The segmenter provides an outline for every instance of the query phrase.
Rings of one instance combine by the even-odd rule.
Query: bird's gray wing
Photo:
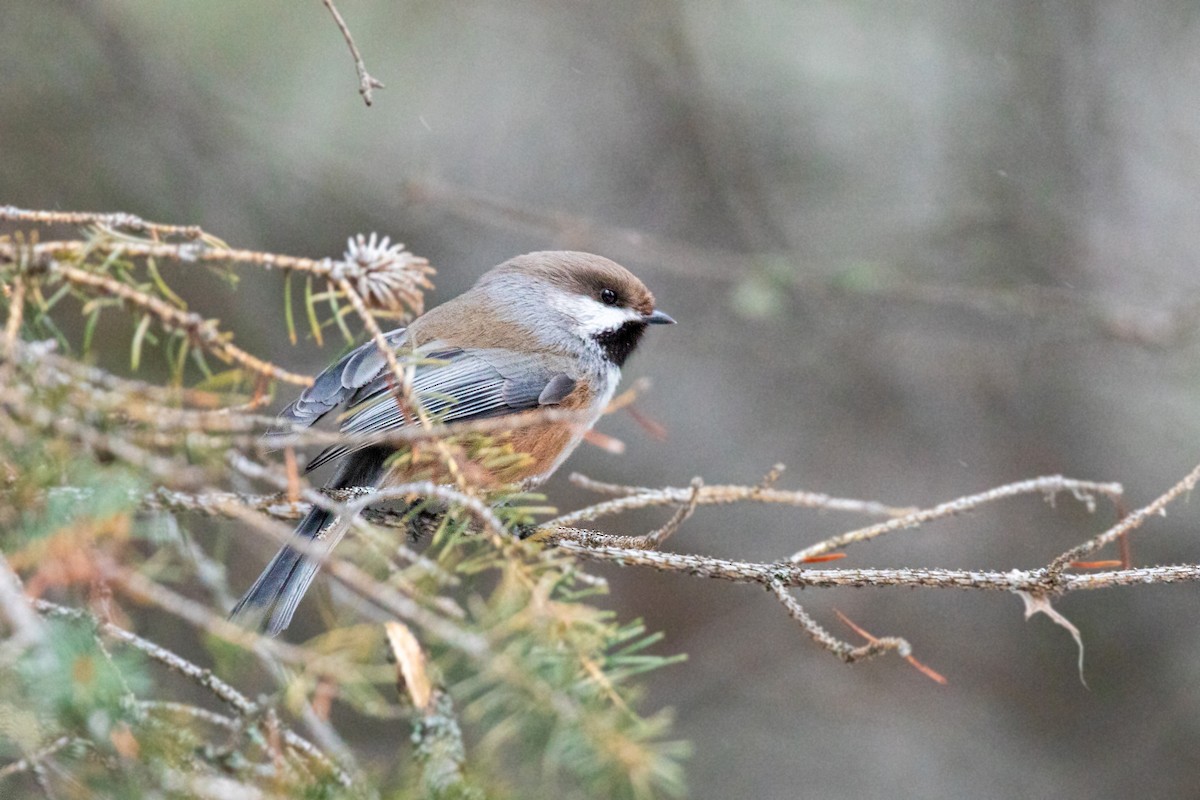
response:
[[[429,416],[440,422],[451,422],[495,416],[560,403],[577,383],[565,372],[566,359],[518,353],[506,349],[458,348],[433,343],[419,348],[417,355],[421,358],[414,370],[412,392]],[[398,429],[406,424],[405,415],[395,401],[392,376],[379,356],[379,365],[373,378],[350,392],[339,395],[346,407],[340,426],[341,431],[354,434],[369,434]],[[305,469],[310,470],[359,448],[339,445],[328,448],[311,461]]]
[[[268,438],[285,434],[296,426],[309,427],[335,408],[347,402],[358,391],[377,378],[386,365],[386,361],[373,341],[369,341],[348,353],[317,376],[313,384],[302,391],[298,398],[279,414],[279,425],[266,433]],[[384,338],[393,349],[399,349],[405,340],[406,328],[399,328],[384,334]]]

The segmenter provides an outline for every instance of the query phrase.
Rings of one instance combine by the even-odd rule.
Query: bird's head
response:
[[[592,254],[568,251],[543,251],[516,257],[493,269],[480,279],[479,288],[489,292],[515,321],[546,343],[569,338],[597,348],[611,364],[620,367],[636,347],[648,325],[673,324],[675,320],[656,308],[654,296],[640,279],[614,261]]]

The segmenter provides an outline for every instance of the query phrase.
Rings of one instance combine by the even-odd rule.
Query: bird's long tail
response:
[[[295,529],[293,536],[297,541],[318,545],[320,553],[314,552],[311,546],[305,548],[306,554],[288,545],[282,547],[230,613],[230,618],[249,627],[258,627],[273,637],[288,627],[297,607],[317,574],[321,555],[335,546],[345,528],[331,512],[314,506]],[[331,489],[376,486],[383,476],[385,463],[391,451],[380,448],[368,448],[349,455],[338,472],[325,488]],[[332,524],[334,528],[321,535]]]

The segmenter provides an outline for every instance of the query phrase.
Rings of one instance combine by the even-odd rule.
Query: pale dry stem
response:
[[[1041,493],[1051,499],[1060,492],[1068,491],[1094,511],[1094,494],[1102,495],[1114,501],[1122,496],[1123,489],[1120,484],[1076,480],[1058,476],[1045,476],[1001,486],[977,494],[961,497],[936,506],[900,516],[879,524],[841,534],[810,546],[792,555],[789,560],[799,563],[858,542],[868,541],[882,535],[904,529],[914,528],[924,523],[965,513],[988,503],[1019,495]]]
[[[17,222],[30,222],[39,224],[79,226],[84,225],[95,225],[111,229],[125,229],[141,233],[151,233],[171,237],[176,236],[193,240],[207,239],[215,241],[215,237],[208,235],[198,226],[184,226],[151,222],[135,215],[123,212],[87,212],[44,210],[27,210],[7,205],[0,207],[0,221]]]
[[[724,505],[746,502],[787,505],[806,508],[851,512],[875,516],[897,517],[910,513],[913,509],[906,507],[895,507],[873,501],[832,497],[822,493],[782,490],[757,486],[725,485],[705,485],[697,490],[690,487],[645,488],[641,487],[611,487],[622,492],[631,492],[625,496],[602,502],[554,518],[542,524],[541,528],[573,527],[581,523],[637,509],[668,505],[686,505],[694,501],[697,505]]]
[[[1116,540],[1139,527],[1151,516],[1164,515],[1166,506],[1185,493],[1190,493],[1200,479],[1200,464],[1167,491],[1149,504],[1127,515],[1111,528],[1091,539],[1063,553],[1052,562],[1048,569],[1051,574],[1056,575],[1062,572],[1070,564]]]
[[[333,17],[339,29],[351,52],[359,80],[359,92],[362,96],[366,105],[371,106],[373,102],[372,90],[378,88],[385,88],[383,83],[369,74],[366,69],[365,63],[347,25],[332,0],[322,0]]]

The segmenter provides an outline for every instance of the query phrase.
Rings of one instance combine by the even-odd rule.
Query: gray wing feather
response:
[[[312,386],[305,389],[296,400],[280,413],[279,421],[286,424],[267,432],[268,437],[287,433],[293,425],[309,427],[333,409],[351,399],[354,393],[378,376],[387,362],[372,340],[351,351],[317,376]],[[399,328],[385,334],[385,340],[395,349],[401,345],[407,329]]]
[[[564,373],[559,373],[552,378],[550,382],[545,385],[540,392],[537,399],[540,405],[555,405],[560,403],[573,391],[577,382]]]
[[[420,354],[427,360],[414,369],[413,390],[427,412],[438,421],[450,422],[498,415],[558,403],[574,388],[576,382],[560,370],[564,363],[551,363],[543,356],[532,356],[501,349],[451,348],[431,345],[422,348]],[[339,429],[346,433],[366,434],[398,429],[406,424],[404,415],[392,398],[391,376],[386,371],[384,360],[377,352],[378,364],[370,380],[337,395],[348,409]],[[307,465],[306,470],[311,470],[358,448],[334,445],[322,452]],[[359,380],[365,372],[365,366],[356,366],[354,371],[342,370]],[[348,361],[356,355],[356,351],[342,361]]]

